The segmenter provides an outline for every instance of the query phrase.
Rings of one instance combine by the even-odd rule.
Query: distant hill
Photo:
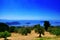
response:
[[[0,22],[7,23],[5,24],[12,25],[27,25],[27,23],[30,23],[28,25],[33,25],[38,24],[43,25],[44,21],[45,20],[7,20],[3,19],[5,20],[1,19],[0,18]],[[60,26],[60,19],[59,21],[55,20],[50,20],[51,25],[56,25]]]
[[[6,24],[11,25],[20,25],[20,23],[16,21],[12,22],[6,22]]]

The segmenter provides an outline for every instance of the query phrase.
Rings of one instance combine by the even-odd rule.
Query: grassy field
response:
[[[35,40],[60,40],[60,37],[51,37],[53,38],[49,37],[44,37],[40,38],[36,38]]]

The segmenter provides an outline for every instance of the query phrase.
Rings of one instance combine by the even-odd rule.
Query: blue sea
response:
[[[40,24],[42,27],[44,24],[44,20],[0,20],[0,22],[2,22],[8,24],[10,26],[28,26],[26,25],[31,26],[38,24]],[[49,21],[52,26],[60,26],[60,21],[57,21],[51,20]]]

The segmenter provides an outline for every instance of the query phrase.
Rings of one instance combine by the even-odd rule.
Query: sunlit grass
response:
[[[45,37],[37,38],[34,40],[60,40],[60,36],[56,36],[58,37],[49,38],[51,37]]]

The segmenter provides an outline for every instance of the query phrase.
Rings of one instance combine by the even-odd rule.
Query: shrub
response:
[[[32,33],[31,32],[32,29],[28,27],[26,29],[28,33]]]
[[[15,33],[18,33],[19,29],[19,28],[16,27],[14,30]]]
[[[0,23],[0,32],[9,31],[9,26],[8,25],[4,23]]]
[[[0,38],[4,38],[4,40],[7,40],[7,36],[8,37],[12,35],[7,31],[3,32],[0,32]]]
[[[21,28],[20,30],[19,28],[19,32],[23,35],[27,35],[27,30],[25,28]]]
[[[2,38],[3,32],[0,32],[0,38]]]
[[[60,28],[54,27],[56,28],[51,28],[48,30],[51,34],[58,35],[56,36],[60,35]]]
[[[15,28],[17,28],[15,26],[11,26],[9,29],[10,32],[15,32]]]
[[[19,33],[21,33],[23,35],[28,35],[26,34],[31,33],[31,30],[28,28],[20,28],[18,32]]]

